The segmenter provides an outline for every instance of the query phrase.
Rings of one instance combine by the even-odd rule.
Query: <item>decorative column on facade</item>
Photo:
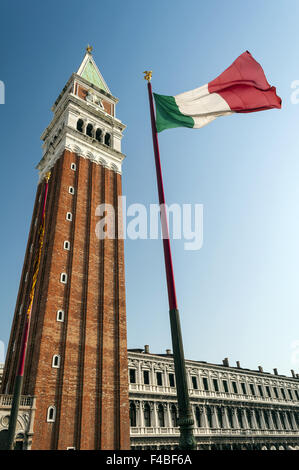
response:
[[[297,431],[298,429],[296,421],[294,414],[294,412],[292,409],[290,412],[289,410],[290,419],[291,417],[292,426],[294,431]]]
[[[145,427],[144,418],[144,409],[145,403],[144,401],[140,401],[140,410],[139,408],[140,416],[140,427],[143,428]]]
[[[141,368],[141,363],[142,365],[141,361],[138,361],[137,370],[137,379],[136,381],[138,385],[141,384],[143,384],[143,380]]]
[[[136,426],[139,427],[143,427],[141,423],[142,417],[142,409],[141,404],[139,400],[137,400],[135,401],[136,417]]]
[[[241,412],[243,424],[244,429],[250,429],[250,428],[247,417],[246,410],[246,409],[242,407],[241,410]]]
[[[259,409],[258,411],[260,418],[261,423],[261,427],[263,430],[267,430],[267,426],[265,421],[263,409]]]
[[[271,430],[275,430],[276,429],[273,419],[271,409],[270,409],[268,410],[267,411],[268,417],[270,428]]]
[[[163,407],[164,421],[164,427],[171,427],[171,421],[169,419],[168,410],[169,404],[167,403],[161,403]]]
[[[288,416],[285,410],[284,409],[283,414],[284,418],[286,427],[287,430],[291,430],[291,426],[289,421]]]
[[[166,414],[167,418],[166,422],[166,426],[170,428],[174,427],[174,424],[172,423],[171,414],[171,403],[166,403]]]
[[[205,429],[209,428],[207,420],[207,415],[206,406],[204,405],[205,406],[201,406],[200,409],[201,417],[202,427]]]
[[[150,367],[151,373],[151,382],[152,386],[155,386],[156,385],[155,374],[155,365],[153,362]]]
[[[227,406],[224,406],[222,410],[223,416],[223,427],[224,429],[228,429],[230,428],[229,423],[227,412]]]
[[[210,406],[211,412],[212,424],[212,428],[215,429],[219,428],[217,412],[217,410],[215,406]]]
[[[279,408],[278,411],[275,411],[278,425],[279,430],[283,430],[284,428],[281,420],[280,413],[281,410]]]
[[[233,422],[233,426],[235,429],[239,429],[240,427],[237,417],[237,409],[235,407],[231,407],[232,418]]]
[[[163,367],[162,383],[164,387],[167,387],[168,385],[167,368],[167,367]]]
[[[252,424],[252,429],[258,429],[258,425],[256,419],[255,411],[254,409],[250,409],[250,412]]]
[[[159,427],[158,416],[157,409],[158,403],[154,402],[153,401],[150,405],[151,407],[151,411],[153,408],[153,427]]]

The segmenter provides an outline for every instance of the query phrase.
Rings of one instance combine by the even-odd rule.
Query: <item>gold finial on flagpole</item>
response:
[[[93,49],[93,47],[92,46],[88,44],[88,46],[86,48],[87,53],[91,54]]]
[[[148,81],[149,82],[151,81],[152,75],[152,71],[144,71],[143,73],[145,74],[144,79]]]
[[[48,182],[51,176],[51,172],[50,171],[45,174],[45,178],[46,182]]]

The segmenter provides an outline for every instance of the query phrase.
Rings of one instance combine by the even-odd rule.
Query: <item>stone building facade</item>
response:
[[[187,360],[186,367],[190,398],[195,425],[194,430],[198,449],[225,449],[299,449],[299,379],[292,370],[292,377],[286,377],[278,374],[277,370],[272,374],[263,371],[261,367],[256,371],[241,368],[239,362],[236,367],[230,367],[226,358],[221,365]],[[129,368],[129,380],[131,449],[174,449],[178,445],[179,431],[177,424],[178,411],[177,406],[173,358],[169,351],[165,354],[150,354],[148,348],[128,351]]]
[[[275,369],[273,374],[264,372],[261,367],[255,371],[238,367],[230,367],[226,358],[221,365],[186,360],[186,367],[190,396],[194,420],[194,432],[199,450],[262,450],[299,450],[299,379],[292,370],[292,377],[280,376]],[[177,447],[179,439],[178,416],[173,359],[169,350],[164,354],[150,354],[148,346],[143,349],[128,350],[128,361],[129,401],[127,405],[130,411],[130,433],[131,449],[140,450],[150,449],[154,450],[173,449]],[[20,412],[18,421],[17,448],[30,449],[35,427],[35,413],[36,401],[34,397],[22,397]],[[0,434],[7,429],[11,402],[11,397],[7,395],[0,395]]]

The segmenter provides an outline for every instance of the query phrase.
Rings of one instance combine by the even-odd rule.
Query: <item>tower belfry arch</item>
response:
[[[31,449],[126,449],[130,448],[125,292],[123,239],[99,239],[96,235],[96,207],[104,203],[111,204],[119,215],[118,198],[121,194],[121,173],[124,156],[121,150],[121,140],[125,125],[116,117],[115,110],[118,100],[111,93],[94,60],[89,46],[77,73],[73,73],[52,107],[53,119],[42,135],[43,145],[43,156],[37,167],[40,176],[33,213],[2,383],[2,393],[12,394],[21,345],[24,318],[30,295],[30,282],[34,269],[34,257],[37,247],[42,195],[45,175],[50,171],[46,212],[44,242],[32,311],[25,365],[22,395],[36,396],[36,406]],[[122,224],[118,218],[115,225]]]

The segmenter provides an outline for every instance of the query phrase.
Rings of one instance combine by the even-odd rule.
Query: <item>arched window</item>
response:
[[[132,427],[136,427],[136,407],[134,403],[132,401],[130,404],[130,426]]]
[[[160,404],[158,406],[158,418],[159,426],[161,427],[165,427],[164,410],[163,406],[164,405]]]
[[[261,423],[259,410],[255,410],[255,414],[257,425],[258,428],[261,429]]]
[[[64,284],[68,283],[67,282],[67,274],[65,273],[61,273],[60,278],[60,282]]]
[[[270,429],[270,426],[268,416],[268,412],[265,410],[263,410],[264,422],[265,420],[266,428],[269,429]]]
[[[77,129],[79,132],[83,132],[83,127],[84,123],[82,119],[79,119],[77,122]]]
[[[54,355],[52,361],[52,367],[55,368],[59,368],[60,366],[60,356],[58,355]]]
[[[64,321],[64,310],[58,310],[57,313],[57,321],[62,322]]]
[[[241,428],[245,427],[243,425],[243,419],[242,410],[238,408],[237,410],[237,414],[239,426]]]
[[[148,403],[145,403],[144,408],[144,423],[145,427],[151,427],[151,414],[150,407]]]
[[[198,406],[196,406],[195,411],[195,415],[197,427],[201,427],[201,415],[200,410]]]
[[[252,424],[251,411],[248,409],[246,409],[246,415],[249,427],[250,428],[252,428]]]
[[[171,416],[172,426],[174,427],[178,427],[178,423],[177,410],[175,405],[172,405],[171,408]]]
[[[218,407],[217,410],[218,421],[220,428],[223,428],[223,419],[222,408],[220,407]]]
[[[213,427],[212,418],[212,412],[210,407],[208,405],[207,410],[207,417],[208,425],[211,429]]]
[[[50,406],[47,411],[47,422],[55,422],[56,414],[56,410],[55,406]]]
[[[111,146],[111,135],[108,133],[106,133],[105,136],[105,143],[107,146]]]
[[[96,131],[96,140],[99,140],[97,141],[102,142],[102,131],[99,127]]]
[[[66,250],[70,250],[70,242],[67,240],[65,240],[64,243],[64,249]]]
[[[89,123],[87,126],[86,131],[86,135],[89,135],[87,136],[93,137],[93,128],[92,124]]]

